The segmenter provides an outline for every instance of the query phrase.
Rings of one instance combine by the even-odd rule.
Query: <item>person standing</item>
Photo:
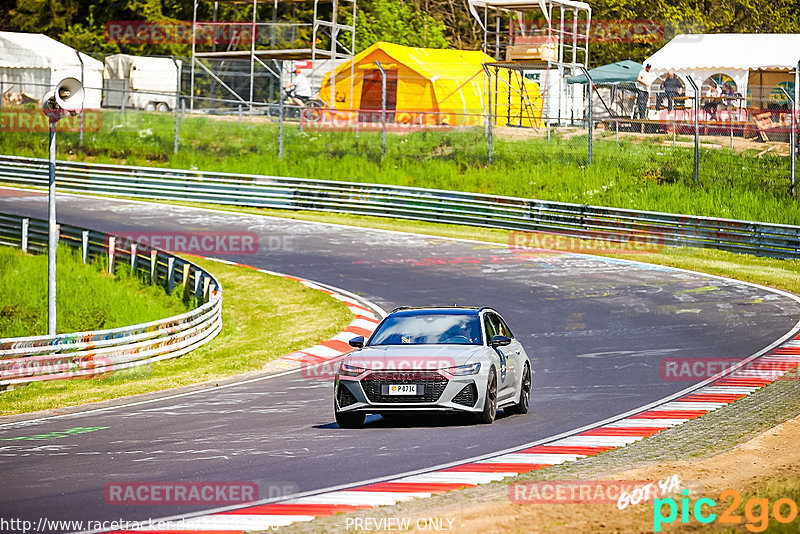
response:
[[[637,91],[637,113],[634,114],[634,119],[647,119],[647,106],[649,98],[649,88],[653,80],[653,76],[650,72],[651,68],[651,64],[646,64],[644,68],[639,73],[637,77],[636,87]]]
[[[712,80],[706,94],[707,99],[704,105],[704,109],[710,116],[710,120],[717,120],[717,113],[720,102],[719,99],[721,97],[722,93],[716,82]]]

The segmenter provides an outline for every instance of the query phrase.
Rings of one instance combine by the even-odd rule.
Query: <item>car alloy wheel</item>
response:
[[[479,423],[490,424],[495,420],[497,408],[497,381],[494,367],[492,367],[489,372],[488,380],[483,411],[476,416]]]
[[[529,411],[531,386],[531,374],[529,364],[526,362],[521,383],[521,393],[519,402],[507,408],[506,411],[513,414],[524,414]]]

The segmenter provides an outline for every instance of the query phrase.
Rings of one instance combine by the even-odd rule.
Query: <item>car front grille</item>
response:
[[[470,407],[472,407],[476,404],[478,395],[477,388],[474,382],[466,386],[453,398],[453,402],[459,404]]]
[[[357,400],[356,398],[350,390],[344,383],[340,383],[338,390],[338,396],[337,400],[340,407],[345,407],[350,405],[356,402]]]
[[[416,371],[412,372],[375,372],[360,381],[363,389],[370,402],[379,403],[429,403],[436,402],[441,396],[448,383],[447,379],[437,372]],[[423,388],[424,393],[416,395],[388,395],[384,388],[388,388],[388,384],[413,384]]]

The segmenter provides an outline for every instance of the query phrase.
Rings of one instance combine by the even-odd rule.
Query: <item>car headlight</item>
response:
[[[478,362],[472,364],[457,366],[442,369],[453,376],[464,376],[477,374],[480,370],[481,366],[482,365]]]
[[[339,369],[339,376],[359,376],[367,370],[362,368],[342,363]]]

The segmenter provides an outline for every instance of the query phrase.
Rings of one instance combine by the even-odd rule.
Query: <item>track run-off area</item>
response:
[[[388,310],[398,306],[456,305],[491,306],[502,314],[531,357],[532,379],[531,412],[522,416],[501,416],[491,425],[473,425],[459,418],[368,418],[365,429],[343,430],[334,422],[331,380],[308,379],[301,371],[231,385],[80,413],[0,424],[0,465],[4,482],[0,491],[0,515],[27,520],[139,521],[197,513],[209,507],[190,505],[111,505],[103,492],[110,483],[152,481],[237,481],[257,486],[259,499],[279,500],[465,461],[538,441],[607,420],[690,388],[697,381],[675,380],[664,374],[664,361],[685,358],[746,359],[792,333],[800,317],[800,303],[792,295],[722,278],[625,260],[561,253],[520,254],[503,245],[160,204],[73,195],[58,195],[58,221],[121,235],[144,234],[161,238],[198,233],[255,236],[258,246],[254,251],[206,250],[203,254],[312,280],[349,291]],[[45,218],[48,196],[40,192],[0,188],[0,212]]]

